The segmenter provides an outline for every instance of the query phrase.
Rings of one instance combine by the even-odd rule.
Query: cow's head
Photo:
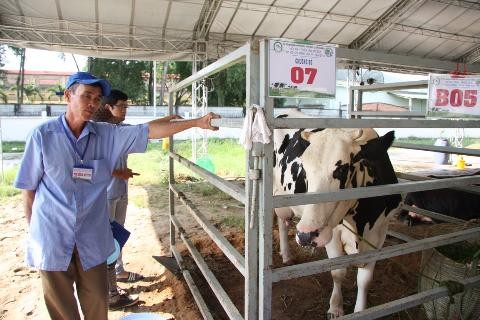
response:
[[[301,157],[302,162],[309,182],[307,192],[323,192],[336,191],[340,189],[379,184],[383,184],[375,166],[387,155],[387,150],[393,141],[393,132],[379,138],[375,131],[371,129],[329,129],[317,132],[303,132],[301,137],[311,143]],[[346,215],[352,212],[359,200],[349,200],[333,202],[325,202],[303,206],[301,219],[297,226],[297,242],[301,245],[323,247],[331,240],[334,227],[339,224]]]

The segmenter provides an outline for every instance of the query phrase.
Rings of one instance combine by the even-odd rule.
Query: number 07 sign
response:
[[[480,76],[457,76],[434,74],[430,74],[429,87],[429,93],[428,106],[429,112],[437,115],[452,116],[471,115],[480,116],[480,100],[479,96],[480,88]]]
[[[269,55],[269,95],[277,97],[306,97],[310,98],[335,97],[336,79],[336,70],[335,47],[331,45],[314,44],[304,41],[299,41],[284,39],[269,39],[269,47],[268,51]]]

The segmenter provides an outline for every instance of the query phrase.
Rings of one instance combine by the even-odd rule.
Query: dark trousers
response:
[[[48,312],[52,320],[81,320],[77,303],[74,293],[74,283],[76,289],[79,302],[85,320],[108,320],[108,295],[107,264],[103,263],[84,272],[82,268],[77,250],[75,246],[71,261],[67,271],[40,271],[42,282],[44,297]]]

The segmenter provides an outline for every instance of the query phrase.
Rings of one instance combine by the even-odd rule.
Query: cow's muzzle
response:
[[[296,236],[296,240],[299,245],[303,246],[307,246],[316,247],[317,245],[314,239],[318,237],[320,232],[316,231],[308,232],[303,232],[297,231]]]

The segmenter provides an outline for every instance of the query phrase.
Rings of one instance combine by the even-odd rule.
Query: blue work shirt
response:
[[[112,177],[107,189],[107,199],[112,200],[110,199],[115,199],[119,198],[124,195],[128,193],[128,180],[116,177]],[[115,169],[123,169],[121,170],[127,169],[127,164],[128,156],[121,156],[116,162]],[[131,126],[128,124],[120,123],[116,126]]]
[[[128,180],[121,178],[116,177],[112,177],[107,189],[107,198],[110,200],[119,198],[124,195],[127,194],[128,190]],[[123,170],[127,168],[127,162],[128,156],[124,156],[119,158],[115,166],[115,169],[121,169]]]
[[[27,140],[24,154],[15,183],[16,188],[36,191],[32,209],[32,213],[26,247],[26,261],[28,265],[46,271],[67,271],[75,245],[78,251],[83,270],[87,270],[104,262],[114,250],[114,246],[107,208],[107,189],[116,161],[128,153],[145,152],[148,139],[148,125],[124,126],[116,126],[105,123],[87,122],[78,139],[72,134],[63,115],[58,118],[47,122],[32,131]],[[91,181],[72,178],[73,167],[81,165],[80,157],[84,151],[83,166],[93,168],[93,177]]]

